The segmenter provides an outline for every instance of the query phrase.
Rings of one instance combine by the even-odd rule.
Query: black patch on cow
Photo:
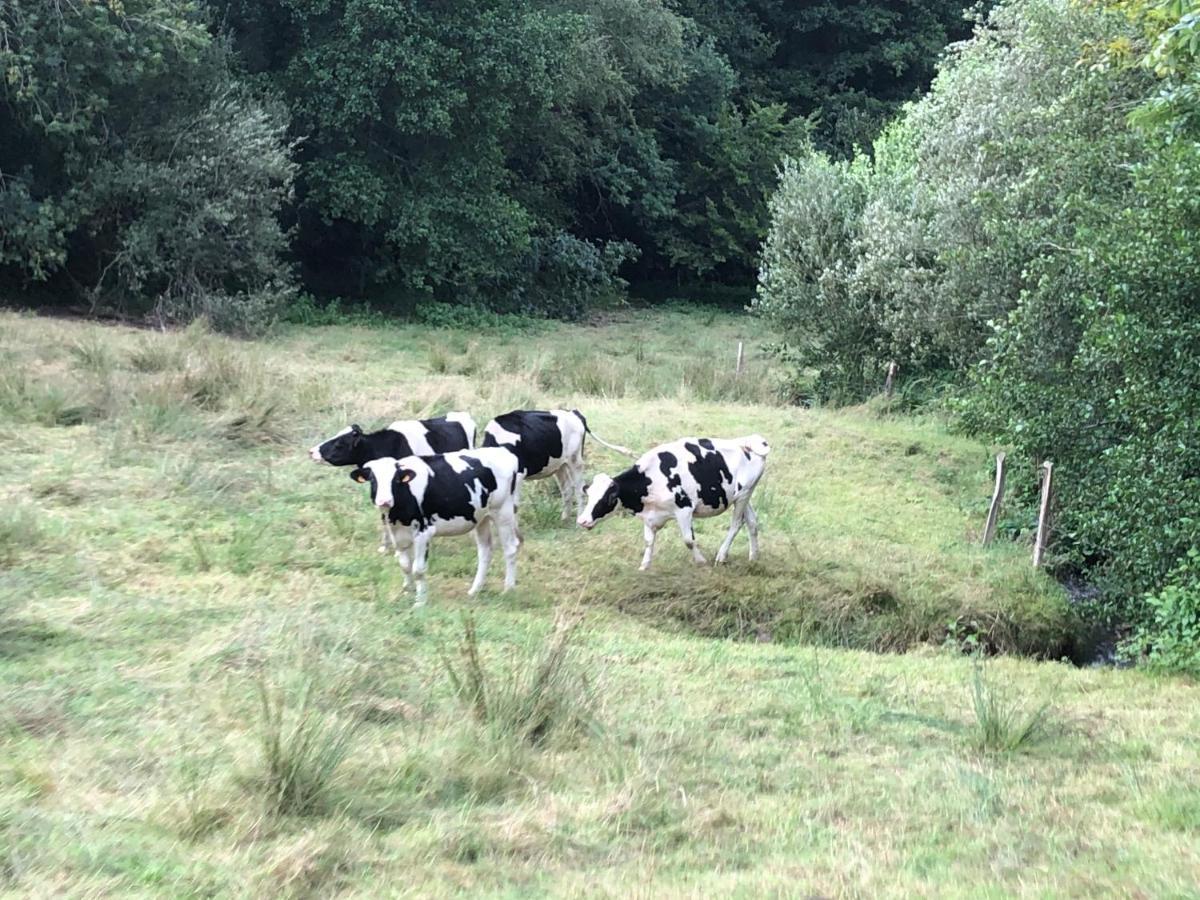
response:
[[[711,451],[715,449],[711,439],[699,439],[698,442],[701,448]]]
[[[578,417],[583,426],[585,431],[590,433],[590,429],[588,425],[587,421],[583,414],[577,409],[574,409],[570,411]]]
[[[394,504],[388,515],[391,522],[407,525],[417,524],[422,528],[429,527],[435,517],[442,520],[460,518],[477,522],[478,511],[486,506],[490,497],[498,488],[495,472],[476,457],[465,455],[458,457],[469,465],[464,471],[456,471],[444,457],[439,455],[419,457],[431,469],[423,495],[418,499],[411,490],[411,483],[401,482],[401,472],[397,471],[393,484]],[[480,485],[478,507],[472,500],[473,489]]]
[[[335,466],[355,465],[360,466],[371,460],[389,456],[399,459],[413,454],[413,450],[408,440],[403,434],[386,428],[366,434],[355,424],[352,431],[323,442],[318,449],[323,460]],[[470,439],[461,423],[441,417],[419,421],[432,448],[437,454],[468,449]]]
[[[650,478],[634,466],[616,476],[614,482],[618,489],[618,497],[622,506],[634,513],[643,511],[645,498],[649,495]]]
[[[475,435],[468,435],[465,427],[460,421],[452,421],[442,417],[428,420],[421,420],[420,424],[425,428],[426,432],[425,436],[433,452],[439,454],[469,449]]]
[[[688,442],[683,445],[696,459],[687,466],[698,487],[698,499],[701,504],[715,510],[721,510],[728,506],[728,500],[725,488],[733,479],[723,456],[714,450],[711,440],[701,439],[699,445]],[[704,452],[701,448],[706,444],[709,452]]]
[[[615,510],[618,504],[620,496],[620,489],[618,484],[615,479],[592,509],[592,520],[597,521],[606,516]]]
[[[662,451],[658,453],[659,461],[659,468],[665,478],[667,488],[672,491],[676,507],[685,508],[692,506],[691,500],[683,489],[681,476],[678,467],[678,460],[675,455],[667,451]]]
[[[550,460],[563,457],[563,438],[557,417],[549,411],[517,410],[496,417],[492,421],[502,429],[520,436],[520,440],[515,443],[501,443],[485,429],[482,447],[505,446],[517,457],[520,472],[534,478],[546,469]]]
[[[746,460],[751,460],[751,453],[747,448],[743,447],[742,452]]]

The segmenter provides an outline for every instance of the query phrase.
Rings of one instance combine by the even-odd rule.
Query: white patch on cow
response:
[[[469,451],[460,451],[460,452],[444,454],[443,459],[452,470],[457,473],[462,473],[467,471],[472,467],[472,463],[462,455]],[[472,458],[478,458],[472,450],[470,454]]]
[[[485,428],[485,434],[492,436],[496,443],[502,445],[506,444],[515,445],[520,442],[521,436],[509,431],[498,424],[493,419]]]
[[[428,430],[417,420],[397,420],[387,425],[387,430],[393,431],[403,435],[408,442],[413,454],[418,456],[433,455],[434,451],[428,440]]]
[[[464,411],[451,411],[445,414],[444,418],[449,421],[458,423],[463,427],[467,438],[467,449],[472,449],[475,445],[475,436],[477,425],[475,421],[470,414]]]
[[[739,444],[745,449],[752,453],[762,457],[767,456],[770,451],[770,447],[765,438],[758,434],[754,434],[748,436],[736,439]]]
[[[393,457],[384,457],[367,462],[364,466],[374,477],[375,491],[374,502],[376,506],[382,509],[389,508],[394,505],[393,489],[392,485],[397,466],[397,460]]]

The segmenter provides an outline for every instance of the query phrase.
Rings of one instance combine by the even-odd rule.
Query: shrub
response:
[[[1125,655],[1135,657],[1143,655],[1151,668],[1167,672],[1181,672],[1200,677],[1200,549],[1192,548],[1168,578],[1166,583],[1158,592],[1148,595],[1145,599],[1149,619],[1139,627],[1134,637],[1125,648]]]
[[[814,151],[801,158],[784,160],[779,189],[771,200],[771,226],[762,253],[758,292],[753,302],[754,309],[778,327],[786,339],[774,351],[799,373],[813,366],[819,371],[818,393],[825,398],[848,400],[861,397],[883,354],[881,327],[866,297],[852,287],[855,253],[870,185],[870,164],[863,159],[835,162]]]

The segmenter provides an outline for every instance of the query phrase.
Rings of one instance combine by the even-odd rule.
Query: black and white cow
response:
[[[441,417],[423,420],[397,420],[381,430],[367,433],[357,424],[351,425],[310,449],[309,453],[311,460],[336,466],[363,465],[369,460],[389,456],[400,458],[412,455],[429,455],[473,448],[477,423],[467,412],[453,411]]]
[[[658,446],[645,453],[634,466],[612,478],[600,473],[587,488],[586,505],[576,521],[587,530],[620,505],[643,520],[645,550],[640,569],[649,568],[657,532],[667,522],[674,518],[696,564],[707,562],[695,542],[693,519],[719,515],[732,507],[732,524],[716,555],[716,563],[724,563],[735,536],[743,524],[747,526],[750,544],[749,559],[757,559],[757,518],[750,502],[752,493],[764,473],[769,444],[758,434],[734,439],[710,439],[684,438]]]
[[[516,523],[515,493],[519,478],[518,461],[512,453],[502,448],[482,448],[436,455],[410,456],[399,459],[388,456],[371,460],[349,474],[354,481],[370,484],[371,501],[385,513],[385,524],[405,575],[404,589],[416,582],[416,605],[424,605],[426,593],[425,576],[430,542],[436,535],[459,535],[473,532],[477,543],[478,563],[476,575],[468,592],[472,597],[481,589],[492,554],[493,525],[498,534],[506,561],[505,590],[512,589],[516,580],[516,556],[519,545]]]
[[[554,476],[558,482],[562,497],[564,519],[570,518],[572,498],[581,512],[584,498],[583,457],[585,435],[590,434],[602,445],[631,457],[633,452],[623,447],[606,442],[591,431],[582,413],[577,410],[552,409],[548,410],[515,410],[496,417],[485,425],[482,440],[483,447],[506,447],[516,455],[523,479],[536,480]]]
[[[370,460],[387,456],[399,458],[415,455],[430,455],[474,448],[476,424],[468,412],[452,411],[441,417],[422,420],[396,420],[385,428],[372,432],[364,432],[359,425],[353,424],[311,448],[308,453],[313,461],[338,466],[362,466]],[[388,552],[390,540],[385,521],[382,529],[379,549],[380,553]]]

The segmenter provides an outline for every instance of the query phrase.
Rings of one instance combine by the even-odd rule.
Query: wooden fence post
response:
[[[744,345],[742,341],[738,341],[735,369],[735,377],[738,377],[742,373],[744,356]]]
[[[1037,531],[1033,555],[1033,565],[1038,568],[1042,562],[1048,538],[1049,526],[1049,515],[1052,490],[1052,482],[1053,462],[1045,461],[1042,465],[1043,473],[1040,505]]]
[[[898,372],[898,365],[895,361],[891,361],[888,365],[884,388],[885,396],[890,398],[893,394],[895,378]]]
[[[995,487],[987,517],[982,542],[986,547],[994,538],[995,532],[1005,487],[1006,473],[1006,454],[1002,452],[997,454],[996,461]]]

